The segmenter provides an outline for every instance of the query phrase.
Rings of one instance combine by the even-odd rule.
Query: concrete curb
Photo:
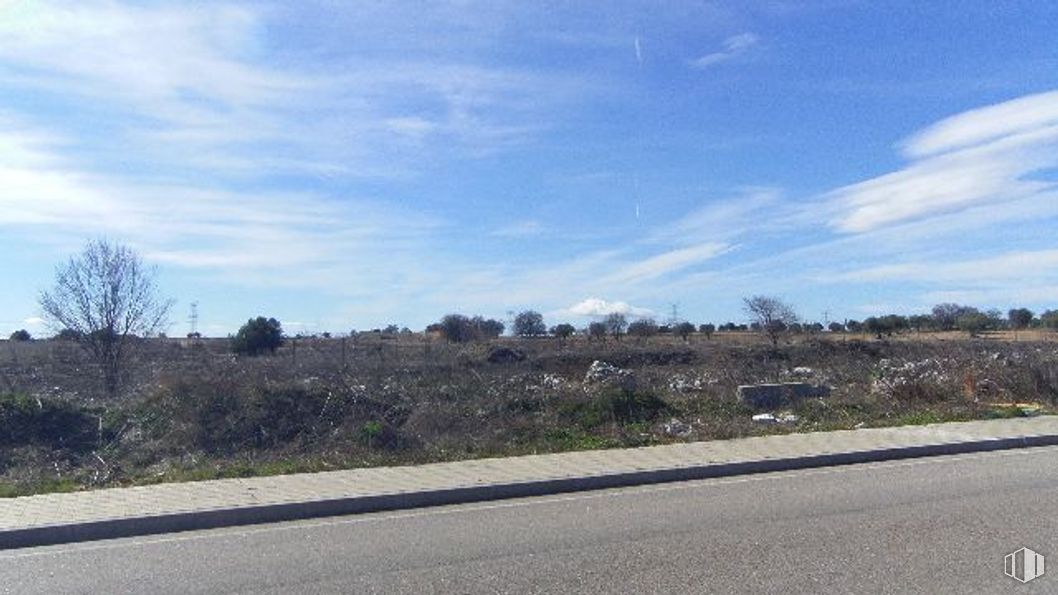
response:
[[[511,483],[497,483],[478,486],[365,496],[213,509],[159,515],[111,519],[70,524],[27,527],[0,531],[0,549],[8,549],[267,523],[363,513],[397,510],[633,486],[885,461],[1022,448],[1058,445],[1058,434],[964,441],[905,447],[897,447],[786,458],[768,459],[653,469],[622,473],[594,475]]]

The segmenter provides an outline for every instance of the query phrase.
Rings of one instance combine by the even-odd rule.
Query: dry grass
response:
[[[0,393],[23,396],[0,402],[0,415],[28,416],[45,433],[31,440],[0,444],[0,493],[11,495],[58,489],[376,465],[723,438],[779,432],[806,431],[1016,415],[1022,410],[998,405],[1013,402],[1042,403],[1045,413],[1058,401],[1058,349],[1049,333],[1008,342],[998,335],[971,340],[963,335],[906,335],[885,342],[833,335],[794,338],[775,350],[757,335],[719,332],[711,340],[697,335],[685,342],[676,337],[612,340],[502,339],[488,343],[452,344],[419,335],[392,337],[373,335],[342,339],[301,339],[287,344],[273,357],[233,358],[225,340],[146,342],[130,367],[124,394],[114,402],[104,399],[90,364],[74,345],[50,341],[2,345],[0,352]],[[759,425],[749,419],[756,412],[735,399],[737,385],[797,379],[829,385],[830,397],[804,401],[789,408],[800,420],[789,425]],[[585,373],[596,359],[630,371],[632,384],[585,382]],[[489,349],[504,346],[525,354],[521,362],[489,364]],[[83,439],[86,419],[97,429],[94,440],[81,439],[75,447],[61,440],[63,431],[76,431]],[[53,420],[32,418],[63,402],[67,429]]]

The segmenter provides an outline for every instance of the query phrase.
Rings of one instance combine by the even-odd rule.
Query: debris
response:
[[[673,418],[663,425],[663,430],[667,435],[685,437],[692,433],[692,429],[690,425],[676,418]]]
[[[636,378],[634,372],[620,368],[603,361],[595,360],[588,369],[584,379],[584,384],[601,384],[612,385],[625,390],[634,390],[636,386]]]

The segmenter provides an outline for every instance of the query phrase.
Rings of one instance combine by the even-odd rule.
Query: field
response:
[[[963,333],[896,336],[885,340],[843,334],[791,337],[775,348],[750,333],[719,333],[710,339],[695,335],[687,342],[671,336],[598,340],[542,338],[451,344],[429,336],[365,334],[347,339],[291,339],[273,356],[234,357],[226,339],[143,341],[129,365],[121,396],[103,397],[97,371],[76,344],[56,340],[0,343],[0,496],[181,480],[410,463],[567,450],[632,446],[755,435],[983,418],[1053,411],[1058,403],[1058,346],[1052,333],[1032,331],[970,339]],[[829,387],[829,395],[794,401],[769,409],[752,407],[737,398],[737,386],[790,381]],[[785,422],[753,421],[759,413],[772,413]]]

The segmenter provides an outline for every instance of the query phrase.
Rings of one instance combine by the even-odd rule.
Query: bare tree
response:
[[[757,324],[762,332],[768,337],[773,346],[777,346],[779,338],[788,327],[798,321],[798,317],[792,307],[777,298],[759,295],[743,299],[745,312],[750,316],[751,320]]]
[[[146,268],[137,254],[127,247],[102,240],[88,242],[82,253],[57,268],[54,289],[40,293],[39,303],[49,324],[75,337],[101,368],[105,391],[109,397],[116,394],[133,337],[149,337],[167,326],[167,316],[173,301],[158,297],[153,270]]]
[[[621,336],[627,328],[628,324],[627,320],[624,314],[617,312],[611,312],[603,321],[607,329],[614,338],[619,340]]]

